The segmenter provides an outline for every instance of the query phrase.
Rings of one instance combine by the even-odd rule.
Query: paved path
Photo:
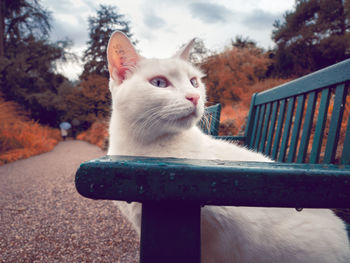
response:
[[[111,201],[94,201],[82,197],[75,191],[74,180],[75,171],[81,162],[101,156],[106,154],[97,147],[81,141],[66,141],[58,144],[53,151],[24,160],[5,165],[0,167],[0,262],[97,262],[138,262],[138,252],[139,246],[136,234]]]

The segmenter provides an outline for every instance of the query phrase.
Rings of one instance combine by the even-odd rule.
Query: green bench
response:
[[[272,89],[253,95],[244,136],[236,137],[224,136],[224,140],[240,140],[249,148],[264,153],[277,161],[276,163],[239,162],[169,158],[153,158],[129,156],[107,156],[81,164],[76,175],[76,188],[81,195],[94,199],[122,200],[129,202],[137,201],[142,203],[142,214],[140,262],[200,262],[200,211],[202,206],[209,205],[279,207],[306,208],[350,208],[350,114],[344,110],[346,103],[349,103],[350,59]],[[209,135],[217,136],[220,105],[207,109],[209,118],[199,124]]]

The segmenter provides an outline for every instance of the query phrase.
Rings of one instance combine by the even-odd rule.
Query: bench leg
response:
[[[195,263],[200,263],[200,204],[195,204],[173,203],[169,202],[165,203],[157,202],[148,202],[142,205],[141,241],[140,258],[140,263],[152,263],[156,262],[177,263],[184,263],[188,262]]]

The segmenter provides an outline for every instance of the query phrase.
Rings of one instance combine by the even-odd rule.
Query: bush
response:
[[[7,101],[5,101],[0,95],[0,165],[42,153],[52,150],[54,147],[61,139],[59,130],[44,126],[43,126],[32,120],[30,120],[25,116],[27,115],[16,103]]]
[[[108,126],[106,122],[94,122],[88,130],[80,133],[77,137],[78,140],[83,140],[96,145],[103,149],[106,149],[108,144]]]
[[[246,93],[240,95],[239,101],[224,105],[222,109],[220,121],[220,126],[219,135],[242,135],[244,132],[245,126],[247,119],[252,95],[257,92],[260,92],[282,84],[292,79],[276,79],[270,78],[262,81],[259,81],[255,84],[251,86],[247,89]]]

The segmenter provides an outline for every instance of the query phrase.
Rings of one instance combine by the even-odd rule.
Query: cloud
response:
[[[48,8],[50,11],[55,13],[58,12],[70,12],[72,4],[70,0],[54,1],[53,1],[49,3],[49,0],[45,0],[41,2],[42,6],[47,7],[45,6],[50,6],[50,8]]]
[[[251,13],[244,18],[242,22],[247,26],[250,28],[255,29],[261,29],[270,28],[276,19],[276,18],[281,16],[280,14],[276,14],[266,11],[259,9],[254,9]]]
[[[192,16],[200,19],[202,22],[211,24],[212,23],[223,22],[223,23],[228,21],[232,17],[234,13],[229,9],[224,6],[218,4],[210,3],[199,2],[197,3],[193,3],[189,4],[189,6]]]
[[[74,45],[77,47],[81,47],[85,46],[88,36],[87,27],[87,23],[85,22],[83,27],[82,25],[77,23],[72,19],[69,20],[74,23],[68,23],[57,17],[55,18],[54,18],[52,26],[53,26],[52,31],[50,36],[53,41],[62,40],[68,37],[69,39],[73,41]],[[77,21],[81,20],[82,19],[77,19]]]
[[[158,29],[163,27],[167,24],[164,19],[163,19],[155,14],[154,9],[148,8],[146,8],[143,14],[144,15],[143,20],[144,24],[151,29]]]
[[[90,0],[79,1],[69,0],[62,0],[58,1],[46,0],[42,0],[42,6],[47,7],[53,14],[54,15],[58,13],[68,14],[69,13],[73,13],[77,15],[90,11],[97,8],[99,6]]]

